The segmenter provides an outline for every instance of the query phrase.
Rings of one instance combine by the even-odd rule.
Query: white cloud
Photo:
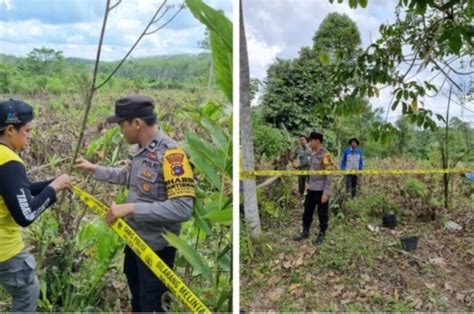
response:
[[[12,14],[0,17],[0,53],[24,56],[33,48],[44,46],[63,51],[66,57],[70,56],[88,58],[95,58],[102,22],[101,13],[96,3],[92,5],[86,1],[77,3],[78,14],[73,15],[73,20],[59,20],[49,16],[47,11],[43,10],[40,16],[34,6],[25,4],[26,1],[17,3],[14,8],[16,16]],[[163,0],[128,0],[123,2],[112,11],[109,16],[104,41],[103,60],[115,60],[121,58],[142,32]],[[188,9],[182,11],[174,20],[161,30],[149,36],[145,36],[134,52],[132,56],[144,56],[183,53],[199,53],[203,51],[198,46],[198,42],[203,39],[205,32],[205,27],[194,18]],[[232,0],[205,0],[217,9],[223,9],[228,16],[232,14]],[[160,23],[154,26],[150,30],[168,20],[176,11],[182,0],[169,0],[167,5],[174,5]],[[0,6],[11,7],[12,2],[8,0],[0,0]],[[47,0],[37,1],[33,4],[47,6]]]
[[[54,26],[44,26],[37,20],[28,20],[26,21],[8,22],[0,21],[0,39],[14,39],[14,41],[19,42],[24,39],[29,40],[36,37],[42,36],[44,33],[49,32],[55,28]]]
[[[260,56],[258,54],[268,52],[261,47],[276,47],[278,51],[275,57],[286,58],[295,58],[302,47],[313,45],[312,39],[315,32],[324,18],[331,12],[345,13],[358,25],[364,46],[368,44],[378,30],[378,26],[381,22],[376,16],[372,16],[369,10],[360,8],[355,10],[349,8],[347,4],[332,4],[327,1],[305,0],[279,0],[271,2],[251,1],[244,2],[244,11],[248,42],[255,41],[251,46],[249,43],[249,60],[251,67],[251,76],[261,78],[266,71],[262,66],[262,60],[266,55]],[[267,67],[272,63],[266,61]]]
[[[29,28],[29,31],[32,36],[41,36],[43,35],[43,31],[42,28],[37,25],[33,26],[30,30]]]
[[[113,23],[112,27],[118,30],[123,31],[129,32],[130,31],[138,31],[143,29],[144,28],[143,23],[138,20],[122,18],[123,19],[116,19],[120,22],[116,23]]]
[[[84,40],[84,36],[80,35],[77,35],[67,38],[67,42],[72,43],[78,43],[83,41]]]
[[[12,4],[11,0],[0,0],[0,6],[4,6],[6,9],[7,10],[11,10],[12,6]]]
[[[274,62],[277,55],[285,48],[278,45],[272,45],[265,42],[257,40],[254,29],[250,28],[247,33],[247,42],[249,58],[250,68],[253,77],[261,79],[265,77],[267,68]]]
[[[87,58],[91,59],[94,58],[97,52],[97,45],[87,44],[72,44],[74,43],[63,44],[47,43],[47,47],[57,50],[63,51],[65,56],[70,57]],[[46,42],[37,41],[33,41],[26,44],[19,45],[16,43],[6,42],[2,42],[0,48],[0,53],[4,53],[8,51],[15,51],[15,54],[25,56],[34,48],[42,47],[46,45]],[[103,49],[109,49],[108,45]],[[116,53],[117,58],[120,57]]]

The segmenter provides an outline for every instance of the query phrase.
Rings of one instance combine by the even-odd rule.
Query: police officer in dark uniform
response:
[[[182,223],[192,218],[194,191],[194,181],[191,168],[186,155],[183,150],[179,148],[176,142],[164,134],[156,125],[156,114],[154,110],[154,104],[152,98],[141,96],[131,96],[117,100],[115,104],[115,115],[106,120],[110,123],[118,123],[127,142],[133,145],[130,151],[128,167],[122,168],[114,168],[95,165],[82,159],[77,160],[76,167],[94,175],[97,180],[128,186],[128,196],[125,204],[113,204],[107,216],[107,222],[111,224],[120,217],[124,217],[127,222],[168,265],[173,268],[176,250],[167,243],[161,234],[166,230],[179,235]],[[132,312],[163,312],[161,299],[167,288],[139,258],[130,248],[126,246],[125,253],[124,270],[132,296]]]

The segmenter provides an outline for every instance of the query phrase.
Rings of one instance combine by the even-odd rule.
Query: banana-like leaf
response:
[[[205,129],[207,133],[211,138],[214,144],[224,151],[228,151],[229,139],[230,141],[229,135],[224,133],[224,129],[220,126],[218,126],[206,119],[202,119],[202,125]]]
[[[199,228],[204,231],[207,235],[211,235],[212,233],[212,229],[209,223],[204,217],[206,213],[206,211],[203,206],[200,200],[196,199],[194,203],[194,208],[193,215],[196,220],[196,223]]]
[[[162,234],[166,241],[167,241],[181,253],[192,267],[196,271],[202,274],[207,280],[212,280],[212,273],[209,267],[205,264],[203,260],[197,252],[183,240],[171,232],[167,231]]]
[[[232,64],[233,60],[232,55],[232,43],[233,37],[232,28],[232,24],[227,17],[218,11],[208,6],[201,0],[186,0],[186,4],[194,16],[209,29],[211,47],[215,68],[217,81],[230,102],[232,102]]]
[[[233,216],[232,209],[228,209],[224,210],[214,210],[207,213],[204,217],[214,222],[219,223],[226,225],[228,225],[232,224],[232,218]]]
[[[227,197],[220,192],[215,192],[209,196],[203,206],[204,208],[205,206],[205,213],[216,210],[219,211],[227,209],[232,207],[232,199],[228,197]]]
[[[204,177],[209,183],[213,185],[220,190],[222,186],[222,182],[220,178],[218,173],[218,169],[212,166],[200,152],[196,150],[187,142],[185,145],[186,151],[188,152],[191,162]]]
[[[210,143],[207,142],[196,135],[189,132],[186,136],[187,143],[191,149],[200,154],[200,156],[208,161],[217,168],[221,172],[225,171],[226,163],[226,156],[225,152],[216,147]]]

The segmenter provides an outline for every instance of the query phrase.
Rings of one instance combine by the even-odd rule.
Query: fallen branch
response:
[[[268,179],[262,183],[261,183],[256,187],[257,189],[262,188],[263,188],[270,185],[279,179],[280,177],[276,176],[278,177],[272,177]]]

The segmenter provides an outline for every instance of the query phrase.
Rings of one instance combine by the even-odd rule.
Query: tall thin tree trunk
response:
[[[445,154],[444,159],[444,163],[443,165],[444,169],[448,168],[449,164],[449,153],[448,155],[449,147],[449,142],[448,138],[449,132],[449,114],[450,106],[452,91],[452,86],[451,86],[448,99],[448,102],[446,114],[446,119],[445,138],[444,145],[445,143],[444,154]],[[444,193],[444,204],[445,208],[448,208],[449,202],[449,174],[445,173],[443,177]]]
[[[254,154],[254,150],[252,138],[251,107],[250,109],[250,80],[249,65],[243,13],[242,0],[240,0],[240,49],[240,95],[241,139],[243,166],[243,171],[253,171],[255,167]],[[258,208],[255,179],[247,179],[243,181],[244,204],[244,208],[246,220],[252,238],[258,238],[261,234],[261,228]]]
[[[98,69],[99,67],[102,48],[108,17],[110,10],[110,0],[107,0],[104,15],[100,36],[94,67],[91,85],[90,90],[87,95],[86,104],[86,109],[84,115],[77,145],[74,152],[74,156],[70,165],[68,173],[72,173],[74,165],[80,151],[82,145],[87,124],[87,121],[91,107],[93,97],[96,90],[96,84]]]

